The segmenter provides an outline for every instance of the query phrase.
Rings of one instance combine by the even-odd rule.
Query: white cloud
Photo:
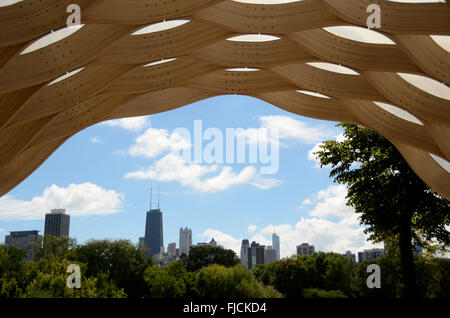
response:
[[[277,116],[263,116],[259,117],[261,124],[259,128],[250,128],[241,130],[238,134],[246,137],[249,143],[259,141],[270,142],[268,133],[267,131],[273,129],[278,129],[279,133],[280,144],[286,146],[288,145],[280,142],[284,141],[295,141],[307,144],[313,144],[336,135],[337,131],[335,129],[331,129],[318,126],[310,126],[301,121],[288,116]]]
[[[191,146],[191,142],[184,137],[177,133],[173,133],[169,134],[168,130],[162,129],[148,128],[144,133],[140,135],[135,139],[135,143],[128,149],[128,153],[132,156],[143,156],[147,158],[153,158],[167,151],[177,151],[185,149],[189,149]]]
[[[330,185],[326,190],[320,190],[316,196],[316,199],[321,201],[315,205],[314,209],[309,212],[309,215],[317,217],[337,216],[343,219],[347,219],[355,214],[354,209],[346,205],[347,200],[346,197],[347,193],[347,189],[345,185]],[[355,223],[359,225],[359,222]]]
[[[150,167],[127,173],[124,178],[151,179],[163,182],[178,182],[183,185],[202,192],[211,192],[222,191],[234,185],[247,184],[265,190],[278,186],[283,182],[274,178],[263,178],[256,170],[255,166],[245,166],[238,172],[234,171],[230,166],[204,165],[200,163],[184,161],[178,153],[193,147],[190,138],[175,131],[171,133],[164,129],[149,128],[136,138],[134,144],[129,147],[127,151],[120,151],[121,155],[125,153],[134,157],[141,156],[148,158],[154,158],[164,155],[153,163]],[[271,142],[268,130],[278,128],[280,139],[286,142],[293,141],[312,144],[328,137],[337,136],[337,130],[320,127],[311,127],[303,122],[288,116],[259,116],[260,127],[236,130],[237,137],[244,135],[249,143],[256,141],[261,142],[261,138],[266,138],[266,142]]]
[[[306,206],[304,205],[308,205],[312,204],[312,201],[308,198],[307,198],[303,200],[301,205],[296,208],[298,209],[302,209]]]
[[[368,236],[364,232],[364,228],[359,226],[358,216],[353,209],[347,206],[345,197],[347,193],[345,186],[339,185],[338,186],[331,185],[327,189],[319,191],[314,197],[315,204],[309,213],[309,218],[302,217],[295,225],[287,224],[273,225],[271,224],[257,230],[256,226],[252,225],[248,226],[248,233],[251,233],[250,242],[255,241],[263,245],[272,245],[271,236],[274,230],[280,237],[281,257],[287,257],[296,253],[296,246],[302,243],[308,243],[314,245],[317,251],[344,253],[345,251],[350,250],[354,253],[370,248],[377,247],[382,247],[382,244],[374,244],[368,241]],[[204,234],[213,234],[226,238],[222,245],[227,248],[233,249],[236,253],[240,253],[240,243],[243,238],[237,239],[232,237],[215,229],[208,229]],[[330,221],[324,217],[335,216],[338,221]]]
[[[316,168],[320,168],[320,161],[315,152],[321,151],[322,150],[320,146],[323,144],[322,141],[321,143],[317,143],[308,153],[308,159],[312,161],[314,161],[315,165]]]
[[[323,142],[323,141],[316,144],[315,145],[308,153],[308,159],[311,161],[315,162],[315,166],[316,168],[320,168],[320,161],[318,157],[313,153],[320,151],[322,151],[321,145],[325,144]],[[333,137],[337,142],[342,142],[346,139],[344,135],[344,133],[341,133]],[[322,167],[331,167],[328,165],[324,166]],[[327,140],[331,140],[332,138],[327,138]]]
[[[143,129],[149,124],[149,120],[147,116],[143,116],[141,117],[136,117],[117,119],[106,121],[102,124],[113,127],[119,127],[123,129],[135,132],[139,131]]]
[[[239,173],[234,172],[232,168],[227,166],[221,167],[214,165],[205,166],[192,162],[184,162],[181,157],[170,152],[147,169],[143,169],[128,173],[124,176],[125,178],[146,179],[150,179],[162,182],[168,182],[175,181],[201,192],[211,192],[222,191],[232,186],[242,184],[249,184],[262,189],[268,189],[279,184],[279,180],[260,177],[255,168],[251,166],[244,167]],[[209,176],[213,173],[217,173],[215,176]]]
[[[301,218],[295,225],[287,224],[273,225],[269,225],[256,232],[249,238],[250,242],[255,241],[263,245],[272,245],[271,236],[273,228],[280,238],[280,253],[281,257],[287,257],[296,254],[296,246],[302,243],[308,243],[315,246],[316,251],[343,253],[350,249],[353,253],[375,247],[382,247],[382,244],[374,244],[368,241],[368,235],[364,234],[362,227],[353,228],[339,222],[334,222],[318,218]],[[208,229],[200,235],[210,239],[214,237],[218,243],[228,249],[231,249],[240,255],[240,245],[243,238],[235,238],[216,229]]]
[[[121,205],[124,199],[124,195],[112,190],[106,190],[97,185],[87,182],[80,184],[71,184],[67,187],[60,187],[56,185],[52,185],[46,188],[41,196],[36,196],[30,201],[19,200],[7,195],[0,199],[0,219],[21,220],[34,220],[45,218],[45,213],[49,213],[51,209],[58,208],[65,208],[67,213],[73,216],[102,215],[120,212]]]
[[[93,137],[89,140],[93,143],[100,143],[101,142],[100,138],[96,137]]]
[[[239,257],[240,253],[241,240],[233,237],[218,230],[210,229],[208,229],[198,236],[202,237],[206,237],[208,242],[209,241],[213,238],[216,240],[217,244],[222,246],[225,248],[233,250]]]

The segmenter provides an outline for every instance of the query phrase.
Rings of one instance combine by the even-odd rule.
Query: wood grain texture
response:
[[[43,36],[64,27],[66,22],[68,0],[27,0],[0,9],[0,195],[6,194],[35,170],[62,144],[84,128],[109,119],[148,115],[166,111],[208,98],[224,94],[241,94],[256,97],[292,113],[313,118],[359,124],[379,132],[391,140],[420,178],[446,198],[450,200],[450,174],[431,157],[430,153],[450,161],[450,101],[431,94],[405,81],[398,73],[407,73],[425,76],[450,85],[450,54],[435,42],[429,35],[450,35],[450,3],[399,3],[382,0],[310,0],[274,5],[251,4],[225,0],[80,0],[82,28],[64,39],[27,54],[21,54],[22,50]],[[357,26],[366,28],[367,5],[378,3],[382,10],[382,25],[378,31],[392,40],[394,45],[366,43],[339,37],[322,29],[329,26]],[[141,35],[131,35],[137,30],[154,23],[174,19],[191,20],[179,27]],[[259,33],[277,36],[279,40],[267,42],[238,42],[226,40],[236,35]],[[328,62],[348,67],[356,71],[358,75],[341,74],[312,67],[308,62]],[[388,103],[412,114],[421,121],[421,125],[402,119],[380,107],[373,102]],[[79,73],[52,85],[47,85],[58,77],[83,67]],[[296,90],[318,92],[330,98],[323,98],[302,94]],[[226,69],[245,67],[259,69],[254,72],[235,72]],[[170,62],[144,66],[162,59],[175,59]]]

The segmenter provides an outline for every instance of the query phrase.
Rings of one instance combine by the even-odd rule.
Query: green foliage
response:
[[[191,248],[188,256],[181,257],[181,260],[188,271],[197,271],[204,267],[209,265],[216,264],[222,265],[226,267],[231,267],[237,264],[239,264],[239,260],[236,255],[234,251],[227,249],[205,245],[206,246],[196,246]]]
[[[181,261],[176,261],[169,264],[166,269],[168,275],[175,278],[179,287],[182,291],[182,297],[188,298],[197,297],[198,295],[195,284],[196,284],[196,273],[187,271],[187,270]]]
[[[310,256],[295,256],[265,265],[257,265],[254,270],[249,270],[239,264],[229,267],[216,264],[205,266],[195,271],[188,271],[183,261],[172,262],[165,269],[151,264],[151,260],[143,258],[139,248],[126,241],[91,241],[85,244],[60,249],[61,244],[55,240],[38,253],[35,260],[28,262],[21,261],[25,251],[0,245],[0,298],[24,297],[45,298],[63,297],[74,298],[82,297],[99,298],[105,297],[112,298],[130,297],[125,288],[127,278],[136,283],[136,287],[128,287],[135,297],[168,298],[273,298],[282,297],[301,298],[388,297],[392,298],[403,296],[403,287],[400,275],[400,257],[395,254],[357,265],[342,255],[331,253],[316,253]],[[415,258],[416,267],[420,275],[418,281],[421,297],[449,297],[450,277],[450,259]],[[368,275],[366,271],[368,263],[378,263],[381,268],[381,289],[368,289],[366,283]],[[65,272],[70,264],[78,264],[81,271],[81,289],[69,289],[66,284],[69,273]]]
[[[450,245],[450,233],[447,229],[450,224],[450,202],[428,187],[414,172],[391,142],[372,130],[356,125],[340,124],[345,130],[345,140],[340,142],[336,141],[327,141],[321,146],[322,150],[316,153],[321,161],[321,166],[330,165],[332,169],[330,175],[336,182],[347,185],[348,190],[347,203],[354,208],[356,213],[360,214],[360,222],[368,227],[364,230],[370,234],[370,239],[379,242],[391,237],[398,235],[402,273],[405,289],[405,296],[416,297],[420,294],[413,262],[412,241],[413,236],[419,239],[423,238],[428,241],[435,240],[439,248],[444,252]]]
[[[304,289],[303,296],[305,298],[348,298],[342,291],[338,290],[332,290],[328,291],[315,288]]]
[[[270,286],[265,286],[261,283],[257,281],[252,272],[240,265],[236,265],[230,268],[220,265],[215,264],[207,267],[204,267],[197,273],[196,288],[200,297],[217,298],[280,298],[281,294]]]
[[[303,296],[306,289],[314,288],[327,291],[338,290],[348,297],[353,296],[353,274],[356,268],[356,264],[348,258],[339,254],[319,252],[312,255],[304,256],[295,256],[276,262],[262,266],[256,267],[253,271],[257,278],[267,285],[272,285],[288,298],[298,298]]]
[[[348,202],[360,216],[361,222],[368,226],[367,232],[371,234],[371,238],[378,241],[383,241],[389,235],[400,233],[400,226],[405,215],[411,218],[411,225],[414,231],[419,231],[427,240],[436,239],[440,244],[441,249],[449,248],[450,244],[450,233],[446,228],[450,223],[450,202],[428,187],[413,171],[396,148],[388,140],[372,130],[356,125],[340,124],[345,130],[346,140],[341,142],[335,141],[326,141],[321,150],[317,153],[322,165],[332,165],[330,175],[336,182],[348,185]]]
[[[356,264],[350,259],[340,254],[319,252],[309,256],[302,256],[301,258],[308,270],[308,275],[311,280],[311,285],[326,290],[341,290],[345,295],[350,296],[352,295],[352,277]]]
[[[0,277],[0,298],[14,298],[19,297],[21,296],[23,292],[17,279],[13,277],[9,278],[10,277],[2,276],[4,277]]]
[[[401,279],[401,264],[398,257],[383,256],[374,260],[366,261],[359,264],[354,275],[355,275],[355,296],[363,298],[395,298],[403,295],[403,283]],[[381,271],[381,288],[377,289],[378,288],[369,289],[366,282],[369,275],[367,272],[367,267],[371,264],[379,264]]]
[[[175,276],[169,275],[168,271],[156,265],[151,265],[153,266],[148,267],[144,273],[144,279],[148,286],[148,297],[155,298],[179,298],[183,296],[186,290],[186,286],[183,279],[179,277]]]
[[[76,249],[76,257],[77,261],[87,264],[86,273],[87,276],[95,276],[102,273],[108,276],[114,283],[125,291],[129,297],[138,297],[145,293],[146,285],[142,278],[145,271],[152,263],[151,258],[146,258],[140,249],[127,240],[107,241],[109,240],[92,240],[81,246]]]
[[[3,243],[0,246],[0,298],[9,297],[19,297],[22,292],[21,286],[23,285],[22,281],[24,280],[25,274],[25,262],[22,260],[26,254],[25,250],[18,249],[14,247],[6,247]]]
[[[56,260],[52,260],[44,259],[37,262],[33,262],[27,263],[27,276],[30,281],[27,285],[23,297],[40,298],[77,298],[122,297],[127,296],[123,291],[118,289],[112,282],[107,282],[105,277],[102,278],[81,276],[81,289],[76,288],[72,289],[66,286],[68,274],[66,270],[71,263],[68,259]]]
[[[296,256],[283,259],[279,261],[268,264],[264,266],[264,271],[259,275],[259,279],[266,285],[274,286],[275,289],[279,291],[285,296],[289,298],[297,298],[302,297],[303,289],[311,286],[311,279],[308,273],[308,269],[301,259]]]
[[[427,287],[428,292],[427,296],[435,298],[450,298],[450,259],[433,259],[429,261],[430,267],[430,279],[428,289]]]
[[[64,258],[69,259],[75,259],[74,251],[77,246],[76,240],[71,238],[63,237],[57,237],[49,235],[44,235],[42,242],[38,242],[36,247],[37,251],[35,255],[35,260],[46,259]]]

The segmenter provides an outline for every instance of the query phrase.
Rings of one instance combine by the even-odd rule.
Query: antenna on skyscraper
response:
[[[160,187],[158,182],[158,211],[160,208]]]
[[[152,182],[151,180],[150,193],[150,212],[152,209]]]

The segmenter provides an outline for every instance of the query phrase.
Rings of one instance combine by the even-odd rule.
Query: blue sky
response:
[[[318,250],[343,252],[349,249],[353,252],[370,247],[352,209],[345,206],[346,188],[333,183],[329,176],[329,168],[319,168],[311,156],[311,149],[316,149],[322,140],[341,138],[342,129],[335,127],[336,123],[310,119],[286,112],[267,103],[252,97],[228,95],[208,99],[171,111],[146,117],[112,121],[95,125],[75,135],[63,145],[35,172],[0,200],[0,240],[3,241],[7,231],[36,229],[43,231],[45,214],[52,208],[64,208],[71,216],[70,235],[81,242],[91,239],[128,239],[135,242],[144,234],[145,214],[149,207],[150,177],[153,181],[154,195],[153,207],[157,205],[156,185],[160,182],[160,205],[163,212],[164,244],[178,241],[179,227],[192,227],[194,243],[207,241],[213,237],[222,245],[238,251],[242,237],[258,241],[263,244],[270,244],[272,230],[280,235],[281,257],[295,253],[295,246],[304,242],[314,244]],[[202,120],[203,131],[211,127],[217,128],[225,135],[226,128],[243,128],[248,135],[262,128],[278,128],[280,133],[279,168],[277,174],[260,175],[261,164],[239,163],[230,164],[179,162],[173,148],[186,141],[173,131],[177,128],[186,128],[194,136],[194,120]],[[203,147],[210,142],[204,140]]]

